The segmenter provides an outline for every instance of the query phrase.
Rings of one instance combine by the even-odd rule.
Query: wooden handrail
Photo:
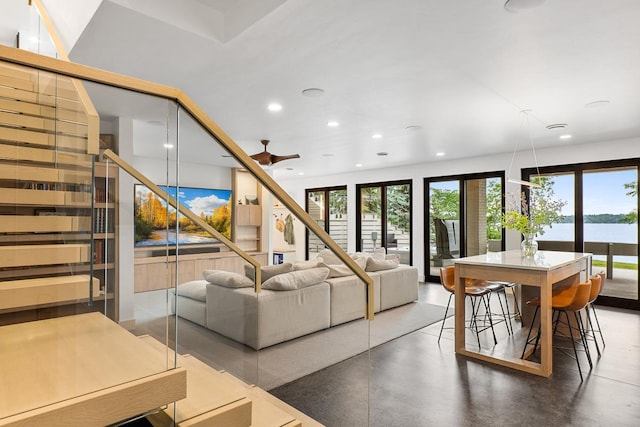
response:
[[[374,319],[374,290],[373,281],[357,263],[307,214],[289,194],[285,191],[209,117],[186,95],[178,89],[102,70],[87,66],[64,61],[0,45],[0,59],[8,62],[56,73],[93,82],[169,99],[174,101],[185,110],[246,169],[266,188],[279,200],[346,265],[366,284],[365,318]]]
[[[76,79],[70,79],[78,95],[81,104],[87,117],[87,154],[99,154],[99,131],[100,121],[99,116],[83,84]],[[65,61],[70,62],[67,52],[41,0],[30,0],[29,5],[35,6],[50,37],[55,47],[60,58]]]
[[[139,181],[163,199],[167,201],[167,204],[173,207],[200,227],[212,235],[249,263],[255,268],[255,293],[261,292],[261,264],[239,247],[189,209],[180,203],[173,197],[164,191],[140,172],[121,158],[111,150],[108,149],[104,151],[103,156],[117,164],[120,168]]]

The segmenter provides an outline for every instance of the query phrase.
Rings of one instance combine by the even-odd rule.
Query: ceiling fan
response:
[[[261,165],[268,166],[279,162],[285,160],[297,158],[301,158],[299,154],[285,155],[276,155],[272,154],[267,151],[267,146],[270,140],[261,140],[261,142],[264,146],[264,151],[262,152],[251,155],[250,157],[255,160]]]

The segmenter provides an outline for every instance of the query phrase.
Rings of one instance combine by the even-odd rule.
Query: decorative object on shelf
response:
[[[300,158],[300,154],[284,155],[276,155],[272,154],[267,151],[267,146],[270,141],[265,139],[260,141],[264,147],[264,151],[262,152],[251,155],[250,157],[255,160],[261,165],[265,166],[269,166],[284,160]]]
[[[562,217],[561,211],[567,202],[563,200],[554,200],[553,182],[552,177],[544,177],[538,176],[531,179],[536,186],[529,189],[530,201],[527,200],[527,195],[523,190],[518,201],[514,194],[508,194],[507,208],[502,217],[502,227],[519,231],[524,237],[521,245],[522,255],[528,257],[535,255],[538,249],[538,244],[535,238],[539,235],[543,235],[545,227],[552,227],[552,223],[557,223]]]

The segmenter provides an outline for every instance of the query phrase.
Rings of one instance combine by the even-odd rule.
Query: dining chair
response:
[[[571,341],[581,380],[583,380],[583,376],[580,365],[576,344],[577,340],[583,346],[590,368],[593,367],[589,349],[587,342],[587,332],[579,312],[586,308],[589,301],[591,289],[591,279],[586,282],[579,283],[555,293],[552,297],[553,320],[554,324],[554,335],[556,334],[559,324],[561,323],[560,316],[564,314],[567,322],[562,322],[567,328],[569,332],[568,337]],[[531,335],[540,306],[540,298],[536,298],[527,302],[528,305],[535,305],[536,307],[530,329],[526,339],[521,358],[524,359],[527,347],[530,345],[532,340]],[[535,339],[533,352],[535,353],[538,345],[541,333],[541,328],[538,324],[538,330]],[[569,318],[569,312],[574,314],[575,327],[571,322]],[[579,337],[574,337],[573,333],[574,329],[578,331]]]
[[[498,290],[501,285],[496,284],[481,280],[467,278],[465,281],[465,296],[470,299],[472,307],[472,312],[468,328],[475,332],[479,348],[481,347],[479,333],[491,328],[495,345],[497,343],[497,338],[495,333],[493,317],[490,307],[490,297],[491,293]],[[442,286],[450,293],[438,339],[439,343],[444,328],[451,300],[455,293],[455,266],[440,267],[440,277]],[[483,304],[485,308],[484,319],[480,320],[479,310]]]

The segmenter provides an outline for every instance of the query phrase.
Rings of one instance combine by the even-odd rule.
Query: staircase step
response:
[[[178,365],[184,367],[187,371],[187,398],[177,402],[178,425],[183,427],[204,425],[219,426],[250,425],[254,427],[298,427],[303,425],[312,427],[321,426],[320,424],[258,387],[246,384],[228,372],[215,370],[191,355],[178,355]],[[238,424],[222,410],[217,411],[211,410],[207,412],[203,410],[212,399],[216,399],[221,390],[239,392],[244,398],[236,402],[248,401],[251,405],[242,408],[250,410],[248,418],[236,422],[248,422],[248,424]],[[148,417],[149,421],[156,427],[162,427],[170,425],[173,412],[173,405],[161,413]],[[174,352],[168,351],[166,346],[149,336],[139,337],[167,356],[168,363],[172,365]],[[229,406],[235,410],[235,406]]]
[[[89,285],[91,282],[91,277],[87,275],[79,275],[77,276],[63,276],[43,278],[16,280],[0,282],[0,310],[18,307],[25,307],[60,302],[75,301],[81,299],[85,299],[89,297]],[[94,278],[92,283],[94,296],[98,296],[100,280]]]

